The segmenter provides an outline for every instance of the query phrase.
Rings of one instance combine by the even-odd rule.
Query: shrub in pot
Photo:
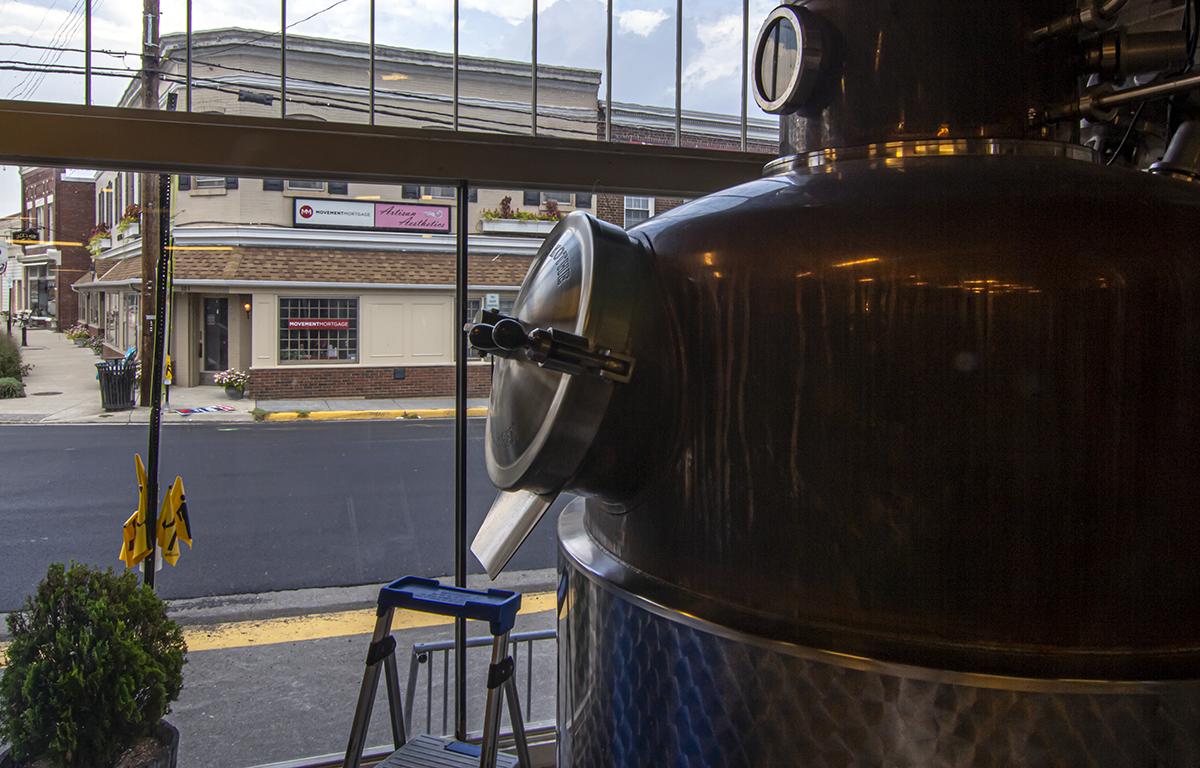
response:
[[[130,747],[153,734],[162,737],[161,719],[181,691],[186,648],[179,625],[166,616],[166,605],[151,588],[140,586],[133,570],[118,574],[72,562],[69,568],[60,563],[52,564],[33,596],[7,618],[11,642],[7,651],[7,665],[0,680],[0,741],[11,741],[9,763],[19,767],[33,764],[86,768],[111,768]]]

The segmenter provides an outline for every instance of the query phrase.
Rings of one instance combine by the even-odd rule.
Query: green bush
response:
[[[24,397],[24,384],[20,380],[13,378],[6,377],[0,379],[0,399],[5,399],[20,398]]]
[[[166,616],[166,604],[148,587],[140,586],[133,571],[120,574],[72,562],[69,569],[59,562],[50,565],[45,579],[20,610],[9,614],[8,627],[12,640],[7,651],[8,665],[0,679],[0,740],[9,739],[14,759],[42,758],[54,765],[107,768],[139,738],[148,735],[180,693],[186,648],[180,627]]]
[[[9,378],[20,379],[22,375],[22,369],[20,348],[16,340],[7,334],[0,332],[0,378]]]

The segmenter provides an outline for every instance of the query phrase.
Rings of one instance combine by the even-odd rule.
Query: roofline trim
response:
[[[324,289],[329,288],[368,290],[443,290],[454,291],[456,286],[452,284],[416,284],[324,282],[312,281],[263,281],[241,280],[191,279],[177,279],[172,282],[175,287],[215,288],[219,287],[236,288]],[[141,282],[140,277],[126,280],[102,282],[74,283],[71,287],[76,290],[83,288],[100,288],[118,286],[140,286]],[[503,292],[519,290],[520,285],[468,285],[468,291]]]

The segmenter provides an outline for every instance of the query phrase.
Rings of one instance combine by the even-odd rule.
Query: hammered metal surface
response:
[[[1179,767],[1200,765],[1200,682],[1168,694],[1095,694],[1031,693],[924,681],[837,667],[718,637],[650,613],[611,593],[566,564],[570,587],[559,618],[559,765],[586,768],[605,766],[693,766],[703,768],[746,766],[918,766],[925,768],[968,766],[1116,766]]]

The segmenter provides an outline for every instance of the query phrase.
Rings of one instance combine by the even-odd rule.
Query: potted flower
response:
[[[105,249],[111,246],[111,233],[107,224],[102,221],[90,230],[87,236],[87,247],[93,256],[98,256]]]
[[[118,231],[123,238],[130,238],[138,236],[140,229],[140,217],[142,210],[140,206],[136,204],[131,204],[125,208],[124,212],[117,225]]]
[[[249,377],[248,373],[232,369],[230,369],[219,373],[214,376],[214,383],[225,388],[226,396],[231,399],[237,400],[243,397],[245,387],[248,383]]]
[[[103,354],[104,344],[102,336],[96,335],[86,342],[86,346],[90,348],[96,356],[102,356]]]
[[[86,345],[90,336],[87,326],[81,323],[77,323],[67,329],[64,334],[66,338],[73,341],[77,347],[82,347]]]
[[[20,609],[8,615],[7,626],[12,639],[7,651],[7,663],[0,681],[0,741],[11,741],[10,752],[0,754],[0,766],[18,768],[29,766],[113,766],[119,761],[140,766],[174,766],[179,733],[162,719],[182,689],[186,649],[180,625],[167,617],[165,604],[150,587],[140,586],[133,570],[121,574],[72,562],[68,568],[60,563],[51,564],[45,578]],[[129,752],[146,755],[142,760],[123,755]]]

